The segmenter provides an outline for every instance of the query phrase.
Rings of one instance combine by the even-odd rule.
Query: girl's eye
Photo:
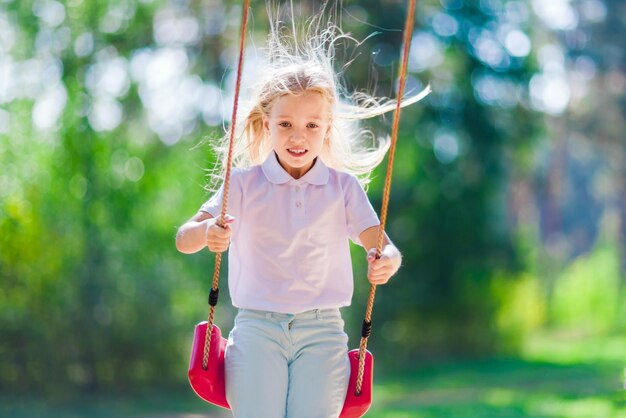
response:
[[[318,126],[318,125],[314,123],[310,123],[306,126],[309,128],[317,128]]]
[[[291,126],[292,125],[288,122],[281,122],[280,121],[279,126],[284,127],[286,128]]]

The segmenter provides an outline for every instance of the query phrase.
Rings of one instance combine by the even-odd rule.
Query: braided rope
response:
[[[237,114],[241,81],[242,76],[245,38],[247,31],[249,4],[249,0],[244,0],[241,23],[239,53],[237,75],[234,97],[234,104],[232,114],[229,141],[229,146],[223,190],[223,196],[221,213],[217,223],[222,228],[225,224],[224,220],[226,215],[229,195],[230,177]],[[207,328],[205,340],[205,346],[202,366],[205,371],[208,366],[208,362],[210,347],[210,340],[214,318],[215,306],[212,305],[209,311]],[[212,284],[212,290],[217,292],[222,258],[222,253],[216,253],[213,279]]]
[[[389,200],[394,157],[396,146],[401,107],[401,102],[404,92],[407,70],[408,58],[414,23],[414,19],[416,4],[416,0],[409,0],[409,5],[406,17],[403,40],[404,44],[402,63],[400,68],[399,85],[397,95],[397,100],[392,127],[391,142],[389,153],[387,170],[383,192],[383,196],[379,232],[376,250],[376,258],[380,258],[384,240],[384,230],[387,216],[387,212]],[[356,396],[360,395],[362,389],[362,385],[365,363],[365,354],[369,335],[361,338],[359,350],[359,359],[358,372],[356,384]],[[365,316],[365,322],[371,325],[371,319],[376,289],[376,284],[371,284],[369,296]]]

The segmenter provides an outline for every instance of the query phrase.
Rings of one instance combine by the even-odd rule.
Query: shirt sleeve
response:
[[[370,202],[365,192],[355,177],[350,176],[347,186],[344,190],[346,210],[347,228],[350,239],[358,245],[363,245],[360,241],[359,236],[363,231],[371,227],[378,226],[380,222],[377,215]]]
[[[231,178],[229,190],[229,195],[228,202],[227,213],[239,220],[240,216],[241,198],[242,198],[240,173],[234,169],[231,173]],[[224,185],[222,184],[218,190],[200,207],[200,211],[208,213],[213,217],[217,217],[221,214],[223,197]]]

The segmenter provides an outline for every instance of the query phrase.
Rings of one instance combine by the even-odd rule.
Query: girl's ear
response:
[[[267,117],[265,116],[263,116],[262,119],[262,124],[264,133],[269,135],[269,121]]]

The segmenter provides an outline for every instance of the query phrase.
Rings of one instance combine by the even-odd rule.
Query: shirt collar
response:
[[[313,167],[303,176],[300,179],[296,180],[288,173],[284,169],[279,163],[276,154],[272,150],[261,167],[264,174],[269,181],[275,184],[283,184],[288,182],[291,180],[298,182],[306,182],[313,185],[323,185],[327,184],[329,177],[329,170],[319,157],[315,159]]]

